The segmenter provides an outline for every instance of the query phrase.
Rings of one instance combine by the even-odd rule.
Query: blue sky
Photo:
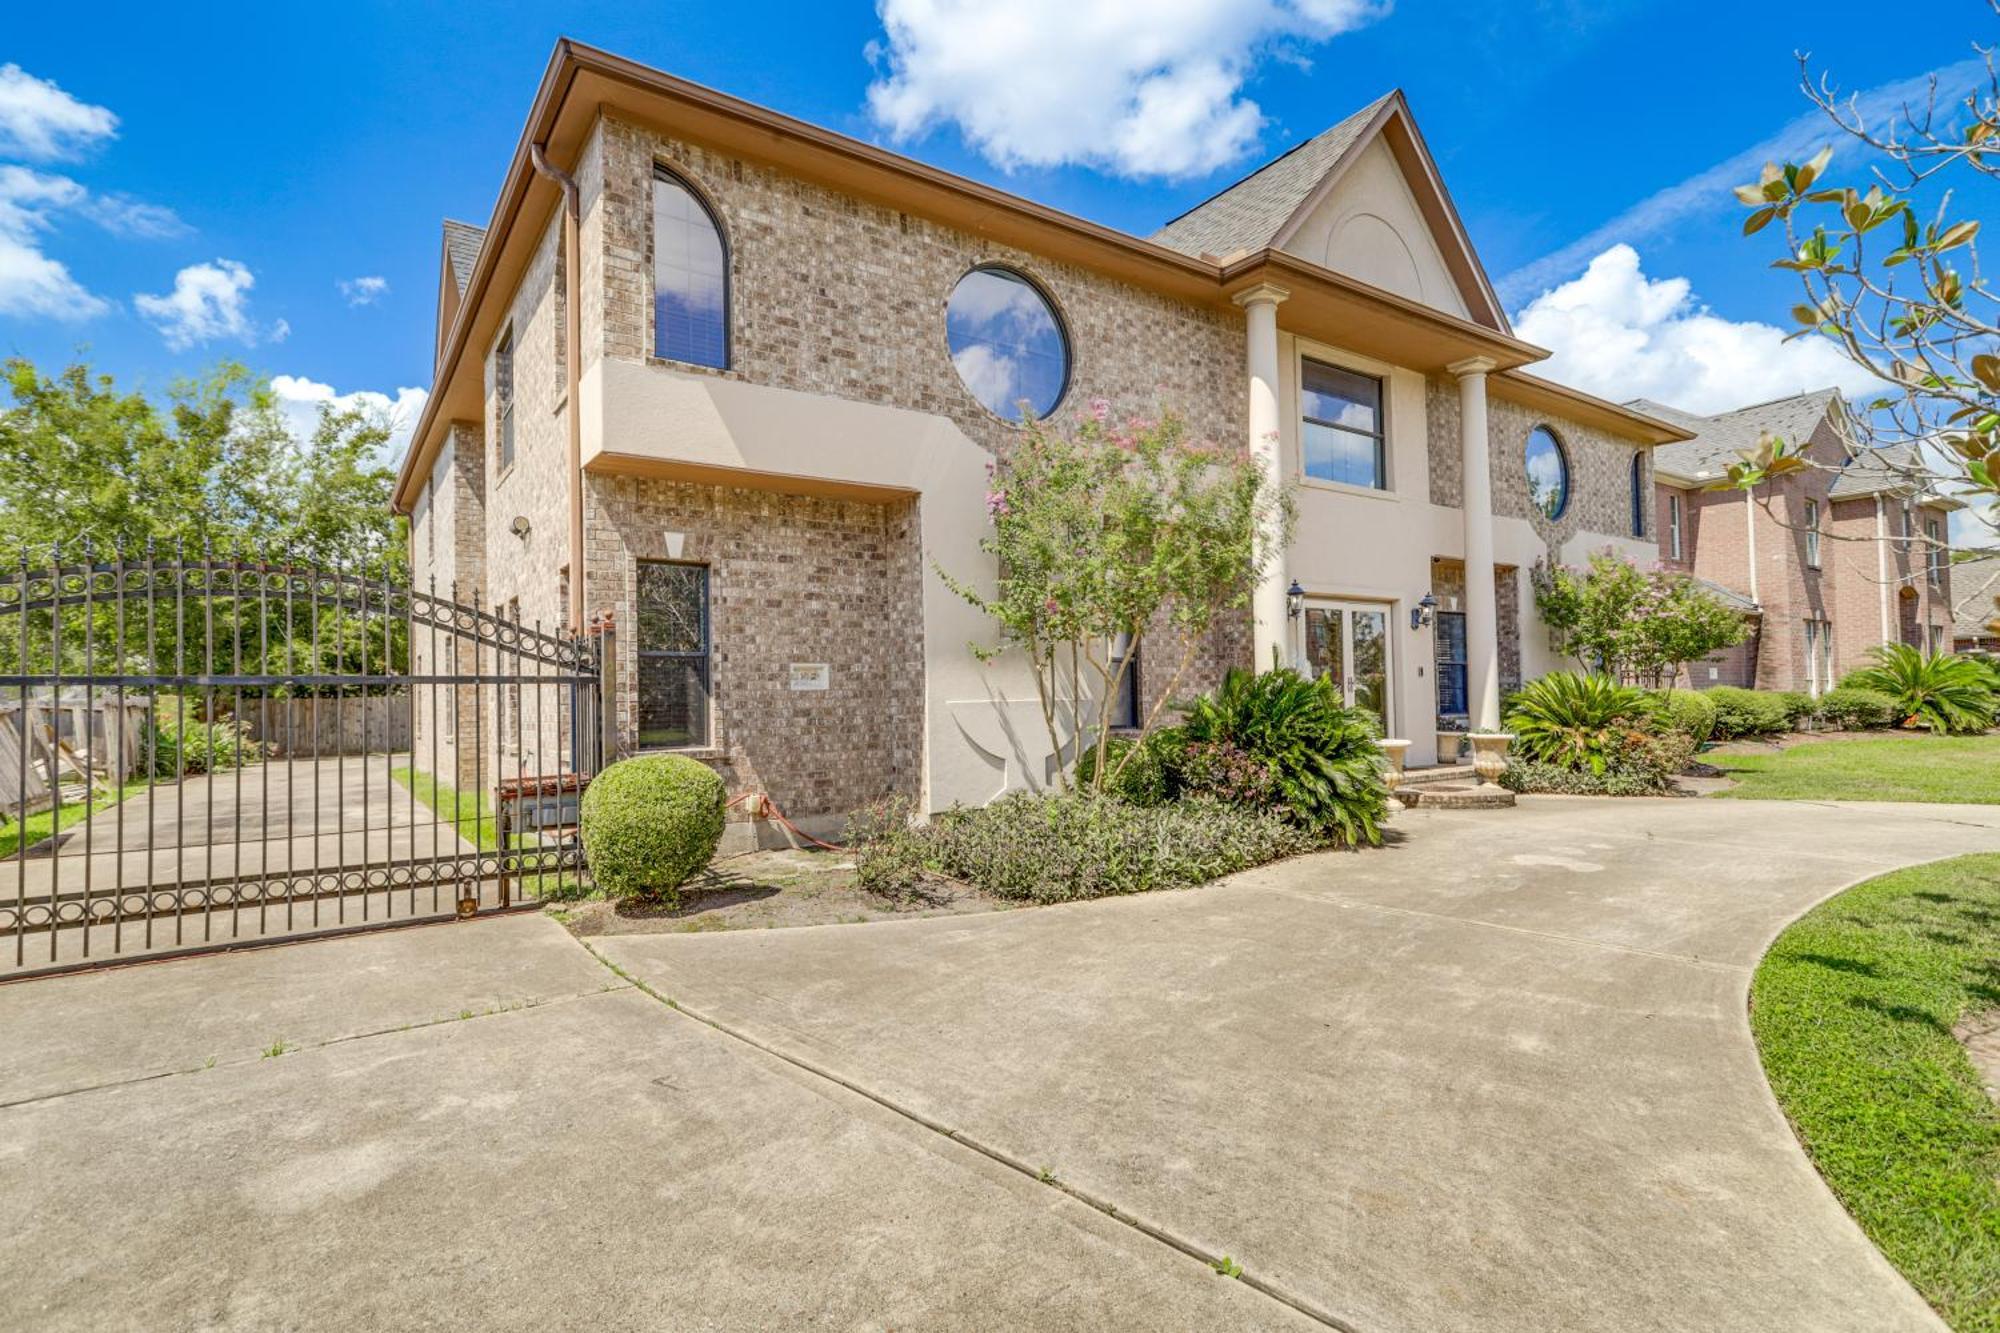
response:
[[[1753,174],[1759,144],[1823,141],[1796,86],[1795,50],[1857,92],[1957,67],[2000,27],[1975,0],[1908,0],[1888,24],[1879,5],[1694,4],[1683,0],[1400,0],[1149,0],[917,0],[643,4],[511,5],[204,6],[197,22],[179,5],[33,6],[9,21],[0,64],[19,67],[0,87],[0,116],[41,117],[47,141],[0,140],[0,350],[52,366],[80,353],[124,381],[152,387],[227,355],[286,380],[296,394],[417,391],[428,384],[440,218],[484,221],[553,40],[565,34],[1141,235],[1393,85],[1404,88],[1472,236],[1525,334],[1556,348],[1555,373],[1610,397],[1650,396],[1709,410],[1824,383],[1839,367],[1759,331],[1758,322],[1782,323],[1794,289],[1767,266],[1771,245],[1738,238],[1741,213],[1721,185]],[[1530,308],[1541,291],[1566,284],[1564,299]],[[1635,338],[1640,354],[1606,357]]]

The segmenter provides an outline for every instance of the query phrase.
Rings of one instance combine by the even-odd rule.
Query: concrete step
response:
[[[1407,770],[1404,777],[1404,787],[1426,787],[1438,784],[1471,783],[1477,781],[1473,766],[1468,764],[1438,765],[1426,768]]]
[[[1412,788],[1407,786],[1397,792],[1397,797],[1406,807],[1428,809],[1491,809],[1510,808],[1516,805],[1515,793],[1503,788],[1487,788],[1473,783],[1428,785]]]

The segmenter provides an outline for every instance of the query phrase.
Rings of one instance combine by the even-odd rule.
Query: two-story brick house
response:
[[[1931,650],[1950,649],[1951,633],[1949,516],[1959,503],[1912,484],[1907,452],[1857,448],[1839,392],[1825,389],[1705,417],[1644,400],[1630,406],[1678,424],[1694,436],[1654,451],[1655,521],[1663,564],[1691,573],[1734,598],[1752,622],[1752,635],[1742,646],[1692,669],[1695,687],[1726,684],[1823,694],[1881,644],[1901,642]],[[1718,486],[1732,465],[1771,435],[1798,446],[1811,466],[1782,474],[1750,491]]]
[[[1062,425],[1102,400],[1120,412],[1179,411],[1204,438],[1244,442],[1298,499],[1297,535],[1260,584],[1252,611],[1216,635],[1186,691],[1211,685],[1227,665],[1285,659],[1333,675],[1425,764],[1443,732],[1497,727],[1501,688],[1556,666],[1526,584],[1533,563],[1611,547],[1650,561],[1651,450],[1686,429],[1524,373],[1547,353],[1515,338],[1400,94],[1381,99],[1145,238],[1117,232],[600,52],[559,43],[486,228],[446,224],[434,389],[397,482],[417,574],[549,625],[612,612],[622,634],[612,705],[626,746],[679,748],[719,767],[735,790],[763,790],[809,828],[891,793],[933,810],[1048,781],[1055,765],[1025,664],[970,653],[993,630],[938,577],[992,578],[981,551],[987,466],[1019,437],[1024,409]],[[1149,708],[1165,688],[1166,666],[1140,654],[1134,698],[1077,707]],[[419,746],[465,744],[449,718],[418,717]]]

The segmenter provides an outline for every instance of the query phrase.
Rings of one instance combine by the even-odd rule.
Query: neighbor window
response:
[[[1631,535],[1635,538],[1642,539],[1647,536],[1650,489],[1646,484],[1645,453],[1634,452],[1630,470],[1630,515]]]
[[[1681,497],[1676,493],[1669,493],[1667,500],[1669,549],[1670,557],[1676,560],[1683,560],[1683,519]]]
[[[1006,268],[981,266],[962,276],[946,302],[945,332],[950,358],[967,391],[986,409],[1007,422],[1048,416],[1062,399],[1068,384],[1071,357],[1067,335],[1050,300],[1025,276]]]
[[[1925,532],[1928,545],[1927,554],[1928,578],[1932,585],[1941,587],[1948,556],[1940,523],[1934,519],[1927,519],[1925,523]]]
[[[1302,362],[1301,387],[1302,426],[1301,437],[1303,472],[1309,478],[1375,489],[1387,489],[1382,380],[1308,359]]]
[[[639,744],[641,748],[701,747],[709,744],[710,654],[709,567],[676,562],[644,561],[637,564],[637,655],[639,684]]]
[[[1559,520],[1568,508],[1570,486],[1569,463],[1562,445],[1552,430],[1545,426],[1537,426],[1529,434],[1525,448],[1525,467],[1532,505],[1551,520]]]
[[[1809,498],[1804,501],[1804,514],[1805,562],[1808,567],[1816,569],[1821,566],[1820,508],[1818,500]]]
[[[729,289],[728,256],[720,226],[704,201],[682,180],[662,168],[656,170],[653,186],[654,352],[659,358],[716,369],[727,369],[729,354]]]
[[[494,391],[496,410],[496,434],[499,471],[503,472],[512,466],[515,455],[514,420],[514,379],[512,331],[510,326],[503,333],[494,353]]]

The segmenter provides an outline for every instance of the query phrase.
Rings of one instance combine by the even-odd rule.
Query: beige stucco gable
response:
[[[1322,198],[1306,207],[1281,245],[1284,250],[1308,261],[1461,318],[1472,317],[1443,253],[1394,154],[1379,136],[1353,156]]]

